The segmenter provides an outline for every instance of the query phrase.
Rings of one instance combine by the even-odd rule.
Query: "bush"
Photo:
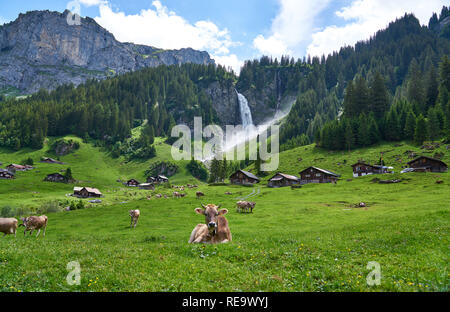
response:
[[[0,216],[4,218],[9,218],[15,216],[16,212],[15,209],[9,206],[5,206],[1,209],[0,214]]]
[[[26,158],[28,159],[22,161],[22,165],[28,165],[33,166],[34,164],[34,163],[33,159],[29,157],[30,158]]]
[[[208,171],[205,166],[201,163],[192,159],[188,164],[186,167],[191,174],[196,178],[202,181],[207,181],[208,177]]]

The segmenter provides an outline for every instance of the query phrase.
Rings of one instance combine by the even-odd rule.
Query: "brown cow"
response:
[[[198,214],[205,216],[205,224],[200,224],[195,227],[190,236],[189,243],[208,243],[210,244],[227,243],[232,241],[232,237],[226,217],[224,215],[228,213],[228,209],[223,209],[219,210],[221,206],[217,206],[212,204],[206,205],[206,206],[202,204],[203,209],[201,208],[196,208],[195,211]]]
[[[182,198],[181,193],[177,192],[173,192],[173,196],[176,198],[181,198],[181,196]]]
[[[200,199],[200,197],[204,197],[206,195],[202,192],[198,191],[199,192],[196,192],[197,199]]]
[[[140,210],[131,210],[129,211],[129,215],[131,218],[131,222],[130,227],[133,227],[133,222],[134,224],[134,228],[136,228],[138,220],[140,216]]]
[[[240,201],[236,203],[237,207],[237,212],[249,212],[253,213],[253,210],[256,204],[255,202]]]
[[[0,218],[0,233],[4,233],[4,237],[5,236],[9,234],[14,234],[16,237],[16,231],[18,227],[18,220],[14,218]]]
[[[44,216],[33,216],[25,218],[21,218],[22,222],[24,223],[18,226],[23,226],[25,227],[24,234],[25,236],[27,231],[30,231],[31,236],[34,230],[38,230],[36,237],[38,237],[42,228],[44,228],[44,238],[45,236],[46,229],[48,221],[48,220],[47,216],[43,215]]]

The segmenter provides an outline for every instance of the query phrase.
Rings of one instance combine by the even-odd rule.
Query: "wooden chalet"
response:
[[[43,163],[54,164],[62,164],[64,163],[57,160],[51,158],[45,157],[39,162]]]
[[[340,175],[327,170],[315,167],[312,166],[300,172],[300,184],[319,183],[336,183]]]
[[[353,177],[359,177],[368,175],[392,173],[389,167],[377,165],[373,165],[360,161],[359,160],[356,164],[352,165],[353,171]]]
[[[414,171],[419,172],[444,172],[448,170],[448,166],[447,164],[440,160],[425,156],[421,156],[409,162],[408,163],[409,167],[415,169]]]
[[[51,182],[56,182],[65,183],[66,181],[66,179],[62,174],[58,173],[52,173],[54,174],[49,174],[44,180],[44,181]]]
[[[15,178],[15,174],[14,173],[9,171],[5,169],[0,169],[0,179],[13,179]]]
[[[74,187],[74,196],[84,198],[98,197],[102,197],[103,196],[101,192],[97,189],[96,188],[84,187]]]
[[[130,187],[136,187],[141,183],[139,182],[138,181],[134,179],[130,179],[130,180],[126,182],[126,185]]]
[[[35,168],[29,165],[25,165],[11,164],[5,168],[11,171],[25,171],[30,170]]]
[[[296,185],[300,184],[300,180],[298,177],[281,173],[278,173],[270,179],[268,183],[268,187],[274,188],[285,187]]]
[[[231,184],[242,185],[251,184],[255,184],[260,182],[260,180],[258,177],[251,173],[243,170],[238,170],[230,176],[230,180]]]
[[[166,183],[170,181],[169,180],[166,176],[162,175],[159,175],[155,177],[148,177],[147,179],[147,183],[158,184]]]
[[[140,184],[138,185],[139,189],[146,190],[155,190],[155,187],[153,183],[142,183],[144,184]]]

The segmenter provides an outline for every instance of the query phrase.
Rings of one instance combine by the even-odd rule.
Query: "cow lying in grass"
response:
[[[36,237],[38,237],[42,228],[44,229],[44,231],[43,235],[45,236],[46,229],[48,221],[48,220],[47,216],[43,215],[44,216],[33,216],[25,218],[21,218],[24,224],[20,224],[19,227],[22,226],[26,227],[25,228],[24,233],[25,236],[27,231],[30,231],[31,236],[34,230],[38,230]]]
[[[0,233],[4,233],[4,237],[5,236],[9,234],[14,234],[16,237],[16,231],[18,227],[18,220],[14,218],[0,218]]]
[[[206,206],[202,204],[203,209],[201,208],[196,208],[195,211],[198,214],[205,216],[205,224],[200,224],[195,227],[189,239],[189,243],[208,243],[210,244],[227,243],[232,241],[232,236],[228,224],[228,222],[224,215],[228,213],[228,209],[223,209],[219,210],[221,206],[217,206],[212,204],[206,205]]]
[[[138,210],[131,210],[130,209],[129,214],[131,218],[131,222],[130,227],[133,227],[133,223],[134,224],[134,228],[136,228],[138,220],[140,216],[140,211]]]

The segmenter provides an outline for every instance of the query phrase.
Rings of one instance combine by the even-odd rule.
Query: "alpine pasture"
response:
[[[309,166],[317,166],[343,175],[337,184],[306,185],[299,189],[284,188],[272,189],[266,186],[269,174],[255,187],[231,186],[209,186],[196,180],[189,175],[183,162],[179,163],[180,171],[170,179],[172,185],[199,184],[199,189],[186,189],[187,197],[172,198],[173,189],[160,186],[154,191],[126,187],[117,181],[134,178],[145,183],[144,172],[153,161],[170,159],[170,146],[157,139],[157,158],[143,162],[127,162],[122,158],[114,159],[100,148],[88,144],[75,137],[67,137],[80,141],[81,149],[60,158],[64,165],[38,163],[41,157],[52,155],[47,153],[49,142],[40,150],[22,150],[18,152],[0,149],[0,161],[4,166],[31,157],[37,168],[26,172],[17,172],[15,180],[0,180],[0,209],[37,214],[50,202],[79,201],[65,195],[72,193],[73,186],[88,186],[98,188],[104,195],[101,204],[90,204],[84,199],[85,209],[52,212],[47,209],[48,225],[45,237],[25,236],[21,227],[16,236],[0,237],[0,291],[301,291],[448,291],[450,179],[448,173],[399,173],[409,159],[406,152],[413,151],[420,155],[428,155],[417,146],[386,144],[350,152],[330,152],[310,146],[300,147],[280,154],[280,172],[296,175]],[[193,212],[201,203],[221,205],[230,211],[227,216],[233,237],[232,243],[218,245],[189,245],[188,240],[193,228],[205,219]],[[351,165],[359,159],[374,162],[378,160],[383,151],[385,164],[394,167],[395,174],[353,178]],[[80,182],[73,184],[43,182],[44,176],[71,167],[73,177]],[[365,279],[371,271],[366,265],[373,260],[381,265],[381,285],[369,286]],[[67,263],[78,261],[81,268],[81,284],[70,286],[66,280],[68,274]],[[236,213],[236,202],[251,193],[256,194],[247,199],[257,203],[253,214]],[[137,227],[131,230],[129,210],[140,209],[141,215]],[[396,184],[378,184],[373,178],[403,180]],[[450,156],[444,145],[432,152],[444,153],[444,162],[450,163]],[[158,193],[170,195],[168,199],[154,197]],[[355,208],[359,202],[367,203],[367,208]],[[195,198],[197,190],[206,194],[200,199]]]

